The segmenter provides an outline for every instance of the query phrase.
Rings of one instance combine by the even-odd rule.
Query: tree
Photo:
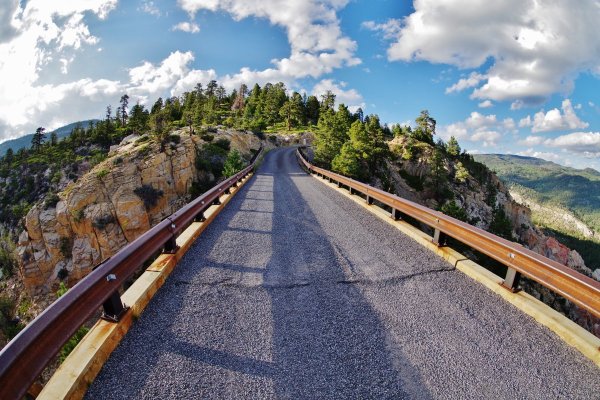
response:
[[[353,117],[363,123],[364,115],[362,108],[359,107],[353,115]]]
[[[332,163],[332,170],[341,174],[347,176],[359,179],[363,177],[364,168],[361,168],[361,152],[354,148],[352,142],[346,142],[342,147],[340,153],[333,158]]]
[[[435,199],[439,202],[441,202],[446,191],[447,173],[445,166],[443,154],[441,150],[435,147],[430,161],[431,175],[430,173],[429,188],[433,191]]]
[[[122,126],[125,126],[127,121],[128,115],[128,104],[129,96],[125,93],[120,99],[120,115],[116,115],[118,116],[116,117],[121,119]]]
[[[32,149],[37,152],[41,149],[41,146],[45,137],[45,128],[41,127],[38,127],[32,138],[31,145],[32,143]]]
[[[54,132],[51,132],[50,140],[51,146],[56,146],[58,142],[58,137],[56,131],[52,131]]]
[[[451,136],[448,142],[447,147],[447,152],[450,156],[455,157],[456,157],[461,154],[461,149],[458,143],[458,142],[454,136]]]
[[[420,114],[416,119],[417,126],[413,133],[413,137],[418,140],[428,143],[432,144],[434,143],[433,138],[435,134],[436,124],[436,120],[432,118],[429,114],[428,110],[423,110]]]
[[[285,102],[282,106],[279,111],[280,116],[286,121],[288,132],[291,128],[293,124],[295,126],[300,123],[303,115],[302,109],[300,104],[292,98],[292,99]]]
[[[147,110],[145,110],[144,106],[138,103],[132,107],[128,123],[128,125],[134,133],[139,134],[147,130],[148,126],[149,114]]]
[[[336,95],[330,90],[329,89],[326,93],[321,96],[320,113],[324,112],[329,109],[333,111],[335,103]]]
[[[159,97],[153,105],[151,109],[151,114],[155,114],[161,111],[163,107],[163,101],[162,97]]]
[[[228,154],[227,158],[223,165],[223,176],[230,177],[240,171],[244,168],[244,163],[238,150],[232,149]]]
[[[307,99],[305,107],[306,109],[306,115],[307,123],[311,125],[317,125],[319,119],[319,115],[320,107],[319,102],[316,96],[311,95]]]
[[[455,180],[460,183],[462,183],[466,182],[469,176],[470,176],[468,171],[460,161],[458,161],[455,166]]]
[[[244,108],[244,102],[248,89],[246,85],[242,84],[238,92],[233,101],[232,108],[231,106],[232,111],[241,112]]]
[[[506,215],[502,208],[494,208],[492,216],[492,220],[489,227],[489,231],[494,234],[504,238],[508,240],[512,240],[512,224],[510,220]]]
[[[464,208],[460,207],[456,204],[455,200],[450,200],[452,201],[447,202],[441,207],[440,211],[447,215],[457,219],[464,222],[467,222],[468,216]]]

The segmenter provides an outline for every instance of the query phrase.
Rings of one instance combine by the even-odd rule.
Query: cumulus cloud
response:
[[[472,72],[469,77],[460,79],[459,81],[450,87],[446,88],[446,94],[454,92],[459,92],[464,90],[470,88],[477,86],[480,82],[486,78],[485,75],[480,74],[476,72]]]
[[[155,4],[153,1],[143,1],[138,10],[156,17],[160,17],[162,14],[160,10]]]
[[[528,136],[524,139],[519,141],[518,144],[525,146],[535,146],[539,145],[544,141],[544,137],[531,135],[529,136]]]
[[[83,46],[96,44],[98,39],[91,34],[84,20],[84,14],[90,13],[103,20],[116,5],[116,0],[92,0],[84,2],[53,2],[41,0],[30,0],[22,6],[12,3],[6,6],[4,13],[0,17],[5,22],[10,18],[10,25],[14,31],[8,41],[3,36],[0,42],[0,76],[11,78],[0,80],[0,121],[14,132],[23,133],[28,124],[35,124],[36,119],[44,116],[47,121],[52,119],[49,111],[54,109],[56,102],[62,101],[69,92],[77,92],[85,83],[81,81],[56,85],[41,85],[37,82],[40,70],[53,59],[60,63],[62,72],[66,72],[74,57],[65,53],[75,51]],[[4,130],[3,135],[12,135]]]
[[[597,73],[600,62],[600,37],[597,33],[597,22],[600,18],[600,8],[597,1],[578,2],[576,6],[567,2],[558,2],[550,0],[509,0],[498,2],[479,0],[418,0],[413,3],[415,11],[401,21],[401,29],[396,33],[388,50],[388,60],[415,61],[419,60],[454,65],[460,68],[475,69],[490,65],[484,73],[485,77],[476,83],[460,80],[455,89],[474,87],[472,98],[500,101],[517,101],[515,107],[540,103],[554,93],[572,91],[575,77],[584,70]]]
[[[485,100],[485,101],[479,103],[478,106],[480,108],[488,108],[493,107],[493,102],[489,100]]]
[[[373,31],[378,31],[382,32],[385,39],[392,39],[396,37],[400,32],[402,28],[401,21],[397,19],[389,19],[384,23],[377,24],[377,23],[373,21],[366,21],[361,24],[361,27]]]
[[[284,2],[276,0],[179,0],[180,7],[189,14],[192,19],[199,10],[222,11],[231,14],[234,19],[239,20],[250,17],[265,18],[272,24],[283,27],[286,31],[291,50],[290,57],[273,60],[273,67],[260,71],[242,68],[239,73],[225,76],[223,80],[228,88],[238,87],[242,83],[247,83],[274,81],[292,82],[299,78],[310,77],[317,78],[340,67],[357,65],[361,63],[360,59],[355,57],[356,43],[342,33],[336,12],[347,4],[348,0],[296,0]]]
[[[562,114],[559,109],[554,108],[547,112],[540,111],[534,115],[532,126],[532,132],[543,132],[573,129],[582,129],[587,128],[589,124],[580,120],[574,110],[569,99],[565,99],[562,103]],[[531,120],[521,120],[525,124]]]
[[[551,147],[554,147],[566,150],[583,156],[589,158],[596,158],[600,157],[600,132],[576,132],[556,137],[552,139],[548,139],[544,141],[544,145]]]
[[[172,27],[172,30],[176,31],[177,30],[190,33],[198,33],[200,30],[200,28],[196,23],[192,22],[180,22]]]
[[[473,111],[464,121],[460,121],[455,123],[440,127],[439,132],[439,136],[447,141],[452,135],[459,140],[481,143],[485,147],[495,146],[498,140],[502,138],[503,134],[514,129],[515,122],[510,118],[499,121],[495,114],[486,115]]]
[[[539,158],[548,161],[552,161],[561,163],[568,164],[564,159],[564,158],[557,154],[552,152],[546,152],[538,151],[532,148],[528,148],[528,149],[515,154],[523,156]]]

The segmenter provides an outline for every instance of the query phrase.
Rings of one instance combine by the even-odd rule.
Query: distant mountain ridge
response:
[[[539,158],[499,154],[474,155],[475,159],[494,171],[507,185],[513,197],[530,207],[534,222],[570,246],[578,250],[592,269],[600,267],[600,172],[591,168],[579,169],[563,166]]]
[[[22,148],[29,148],[31,145],[31,141],[34,133],[31,133],[15,139],[11,139],[4,142],[0,143],[0,157],[4,156],[9,148],[12,148],[15,152]],[[61,139],[69,135],[73,129],[77,124],[81,124],[85,129],[89,124],[91,122],[96,122],[100,120],[95,119],[87,120],[75,122],[61,127],[54,130],[45,132],[46,134],[46,139],[49,139],[50,133],[55,132],[57,133],[57,137]]]

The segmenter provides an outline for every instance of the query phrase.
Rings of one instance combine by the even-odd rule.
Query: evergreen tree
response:
[[[423,110],[420,115],[416,120],[417,126],[413,133],[413,137],[417,140],[428,143],[432,144],[434,143],[433,138],[435,134],[436,124],[436,120],[432,118],[429,114],[428,110]]]
[[[461,154],[461,149],[458,143],[458,142],[454,136],[451,136],[448,142],[447,147],[447,152],[450,156],[455,157],[456,157]]]
[[[239,152],[235,148],[229,152],[226,160],[223,165],[223,171],[222,173],[224,177],[231,177],[244,168],[244,163]]]
[[[325,94],[321,95],[320,112],[321,113],[325,112],[327,110],[334,110],[335,101],[336,95],[330,90],[328,90]]]
[[[120,117],[122,126],[126,126],[126,124],[128,116],[128,104],[129,96],[125,93],[120,99],[120,115],[117,115],[117,117]]]
[[[140,134],[146,131],[148,127],[149,114],[147,110],[145,110],[144,106],[139,104],[139,102],[131,108],[131,114],[129,118],[128,125],[133,132],[133,133]]]
[[[348,141],[342,147],[339,154],[336,155],[332,161],[332,170],[346,176],[358,179],[364,178],[364,170],[361,166],[361,152],[354,148],[352,142]]]
[[[56,146],[58,142],[58,137],[56,131],[52,131],[54,132],[51,132],[50,140],[51,146]]]
[[[31,148],[35,151],[38,152],[41,148],[43,141],[45,138],[45,128],[41,127],[38,127],[32,138],[31,144],[32,144]]]
[[[311,96],[307,97],[306,106],[306,115],[307,123],[311,125],[317,125],[319,119],[319,115],[320,105],[318,100],[316,96]]]
[[[455,166],[455,180],[460,183],[462,183],[466,182],[469,176],[470,176],[468,171],[460,161],[458,161]]]
[[[430,162],[430,175],[429,186],[433,193],[435,198],[438,202],[442,201],[446,191],[447,176],[447,172],[445,166],[443,154],[441,150],[435,147]]]

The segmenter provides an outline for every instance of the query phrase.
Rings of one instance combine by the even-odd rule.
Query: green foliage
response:
[[[107,226],[113,223],[115,223],[116,220],[114,216],[115,215],[109,214],[108,215],[100,216],[94,219],[95,220],[91,223],[93,227],[100,230],[104,230]]]
[[[364,170],[361,169],[361,152],[354,148],[352,143],[349,141],[344,144],[339,154],[335,156],[332,162],[332,170],[341,174],[347,176],[357,179],[361,179],[364,178]]]
[[[77,345],[89,331],[89,328],[82,326],[78,330],[68,341],[61,349],[59,355],[59,359],[60,363],[64,362],[65,360]],[[57,298],[58,298],[65,294],[68,290],[67,286],[62,282],[60,281],[59,288],[56,293]]]
[[[55,207],[58,202],[60,201],[60,197],[55,193],[49,193],[46,197],[44,201],[44,208],[47,209]]]
[[[224,163],[222,175],[226,177],[230,177],[240,171],[244,168],[244,163],[240,154],[236,149],[232,149],[229,153],[227,158]]]
[[[447,192],[447,173],[444,156],[441,150],[436,147],[433,152],[430,162],[430,176],[428,181],[427,181],[429,189],[433,192],[435,199],[439,202],[443,201]]]
[[[61,237],[60,242],[60,251],[61,253],[64,258],[71,258],[72,254],[72,243],[70,238],[66,237]]]
[[[218,138],[214,143],[214,145],[221,148],[226,152],[227,152],[230,150],[231,146],[230,141],[226,138]]]
[[[14,272],[17,265],[17,261],[14,254],[15,246],[11,239],[8,235],[3,235],[0,239],[0,269],[4,278],[12,276]]]
[[[451,136],[448,142],[447,147],[447,153],[451,156],[456,158],[459,154],[460,156],[461,149],[458,143],[458,142],[454,136]]]
[[[60,281],[58,290],[54,293],[56,293],[56,297],[59,298],[66,293],[69,289],[65,284],[64,282],[61,282]]]
[[[512,224],[506,215],[502,208],[495,208],[493,211],[493,216],[492,220],[490,224],[489,231],[494,234],[509,240],[512,240]]]
[[[100,180],[101,180],[109,174],[109,170],[105,168],[103,168],[96,172],[96,177]]]
[[[460,161],[457,161],[455,165],[455,180],[460,183],[462,183],[466,182],[469,176],[469,172],[468,171]]]
[[[415,119],[417,126],[412,133],[412,137],[416,140],[434,145],[433,137],[435,134],[436,124],[436,120],[432,118],[429,114],[428,110],[424,110],[420,112],[420,116]]]
[[[440,211],[447,215],[457,219],[464,222],[467,222],[468,217],[466,212],[464,208],[460,207],[456,204],[455,199],[447,202],[441,207]]]
[[[158,204],[158,200],[164,195],[163,191],[159,189],[156,189],[150,185],[145,184],[140,187],[134,189],[134,193],[142,200],[146,209],[150,209],[154,207]]]

